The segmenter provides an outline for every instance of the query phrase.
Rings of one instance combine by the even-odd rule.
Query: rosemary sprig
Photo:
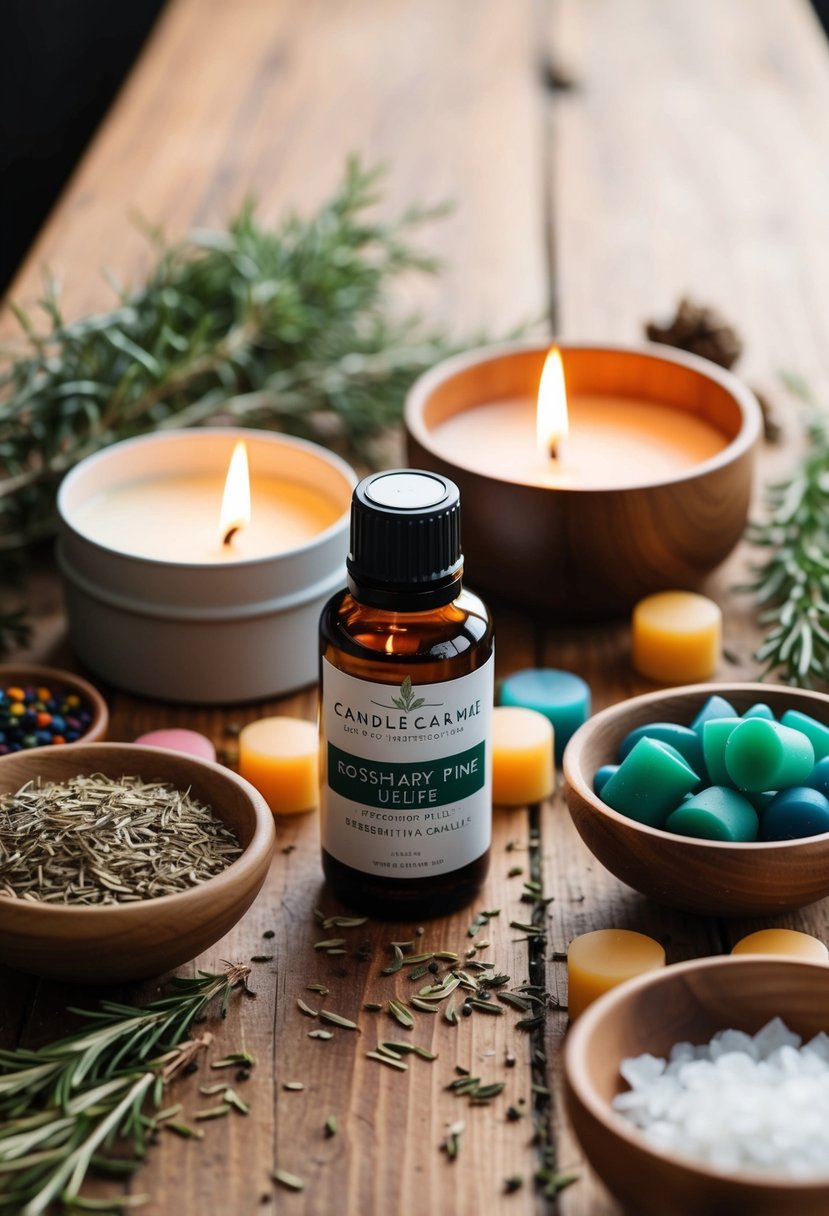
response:
[[[72,1010],[90,1023],[76,1034],[33,1051],[23,1048],[0,1052],[0,1211],[35,1216],[59,1202],[67,1212],[84,1205],[80,1192],[88,1171],[123,1172],[136,1167],[146,1150],[147,1136],[158,1124],[145,1108],[160,1108],[166,1084],[213,1040],[209,1033],[188,1039],[193,1024],[210,1001],[220,997],[223,1015],[233,989],[244,985],[250,968],[229,963],[223,975],[201,972],[196,978],[174,978],[175,993],[141,1008],[104,1001],[96,1011]],[[114,1198],[98,1210],[115,1213],[137,1202],[136,1197]],[[121,1156],[112,1159],[105,1154],[116,1142]]]
[[[829,681],[829,495],[829,417],[820,412],[802,385],[790,379],[788,385],[806,399],[811,409],[806,429],[806,447],[791,478],[766,488],[767,519],[750,524],[746,534],[748,541],[763,551],[763,559],[752,566],[753,578],[742,590],[753,592],[759,608],[758,619],[765,631],[764,640],[754,657],[763,665],[762,678],[772,674],[789,684],[810,688]]]
[[[200,231],[169,247],[155,232],[158,259],[144,287],[120,293],[114,308],[70,323],[62,314],[55,285],[47,283],[41,305],[50,328],[43,334],[30,316],[12,304],[23,331],[23,344],[0,363],[0,575],[6,578],[6,558],[53,533],[55,490],[61,478],[80,459],[114,441],[158,428],[193,426],[217,420],[277,429],[332,445],[367,464],[376,463],[373,441],[400,416],[405,392],[414,377],[453,349],[440,329],[428,330],[417,316],[393,317],[389,305],[390,286],[405,272],[435,272],[437,263],[411,245],[413,229],[443,210],[412,207],[395,222],[382,223],[371,215],[382,171],[349,160],[342,185],[328,203],[308,220],[292,215],[273,230],[262,226],[248,203],[223,231]],[[12,643],[14,622],[0,617],[0,646]]]

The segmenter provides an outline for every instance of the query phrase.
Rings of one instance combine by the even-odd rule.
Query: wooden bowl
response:
[[[709,695],[720,694],[742,712],[757,702],[767,702],[777,717],[787,709],[796,709],[829,724],[829,696],[792,688],[750,683],[690,685],[646,694],[617,704],[596,714],[573,735],[563,757],[566,799],[577,830],[592,853],[614,875],[638,891],[662,903],[683,910],[710,915],[739,916],[771,915],[803,906],[829,895],[829,833],[791,841],[739,844],[690,838],[649,827],[611,809],[593,791],[593,775],[602,764],[616,762],[619,744],[631,729],[649,722],[668,721],[688,725]]]
[[[75,673],[66,670],[28,663],[0,663],[0,687],[42,685],[71,694],[77,694],[92,714],[92,721],[77,743],[97,742],[105,738],[109,723],[109,716],[107,704],[100,692],[89,682]]]
[[[499,454],[492,472],[483,472],[463,443],[447,439],[441,428],[466,414],[476,434],[486,437],[487,423],[479,407],[500,402],[517,416],[513,428],[535,431],[527,411],[534,408],[548,345],[515,344],[472,351],[447,359],[420,377],[409,391],[404,412],[409,464],[449,476],[460,487],[466,576],[473,587],[522,604],[543,607],[559,619],[605,618],[625,613],[643,596],[663,589],[692,589],[727,556],[744,531],[750,499],[753,453],[762,429],[757,399],[735,376],[705,359],[666,346],[646,343],[631,348],[561,343],[568,396],[609,398],[622,417],[628,402],[651,402],[679,415],[695,415],[723,433],[723,448],[713,456],[664,478],[642,480],[625,488],[590,488],[550,482],[533,468],[510,474]],[[498,453],[497,436],[489,446]]]
[[[99,983],[132,980],[156,975],[190,960],[221,938],[242,917],[265,881],[275,841],[274,819],[262,796],[248,782],[219,765],[173,751],[122,743],[77,744],[70,747],[48,747],[19,752],[0,758],[0,794],[16,791],[27,781],[37,777],[58,781],[82,774],[100,773],[115,778],[127,775],[168,782],[211,806],[216,815],[235,830],[245,851],[222,872],[183,893],[119,905],[96,907],[46,904],[0,895],[0,961],[24,971],[61,980]]]
[[[829,1209],[829,1168],[822,1180],[794,1181],[777,1174],[748,1171],[737,1174],[651,1147],[639,1130],[611,1108],[611,1098],[627,1088],[618,1071],[623,1058],[648,1052],[666,1058],[675,1042],[707,1043],[716,1032],[730,1027],[754,1034],[775,1015],[806,1040],[822,1030],[829,1032],[829,967],[781,959],[746,956],[702,959],[676,965],[630,980],[596,1001],[567,1032],[564,1056],[566,1098],[569,1116],[587,1159],[613,1194],[634,1216],[711,1216],[733,1212],[734,1216],[775,1216],[796,1212],[800,1216],[824,1216]]]

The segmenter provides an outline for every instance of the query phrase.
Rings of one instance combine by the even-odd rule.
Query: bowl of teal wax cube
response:
[[[666,689],[627,700],[595,714],[571,739],[563,758],[566,797],[572,820],[588,848],[611,873],[639,892],[678,909],[709,915],[758,916],[799,908],[829,895],[829,696],[807,690],[753,683],[722,683]]]

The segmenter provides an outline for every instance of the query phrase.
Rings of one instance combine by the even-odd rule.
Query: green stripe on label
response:
[[[427,762],[413,763],[382,762],[354,756],[328,743],[328,784],[333,791],[354,802],[371,807],[390,807],[415,809],[454,803],[466,798],[483,788],[485,781],[485,743],[481,742],[466,751]]]

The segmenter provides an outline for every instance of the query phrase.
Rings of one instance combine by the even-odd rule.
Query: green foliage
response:
[[[193,426],[215,421],[277,429],[327,444],[366,464],[374,463],[374,441],[400,417],[406,389],[416,376],[450,351],[444,333],[427,329],[418,317],[393,318],[388,290],[402,273],[435,271],[436,264],[409,243],[415,226],[441,213],[414,207],[393,223],[370,218],[381,174],[351,161],[337,194],[310,220],[291,215],[274,230],[263,227],[247,204],[224,231],[198,231],[182,243],[167,247],[156,234],[158,260],[144,287],[121,295],[115,308],[71,323],[64,320],[54,287],[49,285],[41,304],[51,329],[42,335],[28,315],[14,308],[25,335],[25,352],[0,364],[0,574],[7,577],[7,558],[54,533],[55,493],[62,476],[81,459],[112,442],[158,428]],[[0,649],[13,640],[6,621],[0,617]]]
[[[175,992],[141,1009],[104,1001],[95,1012],[80,1012],[89,1024],[75,1035],[37,1049],[0,1050],[0,1213],[36,1216],[60,1203],[65,1211],[94,1210],[115,1213],[138,1202],[138,1196],[101,1201],[85,1199],[79,1193],[88,1171],[126,1176],[136,1170],[146,1150],[148,1136],[158,1125],[146,1108],[160,1106],[166,1082],[205,1044],[187,1039],[193,1024],[213,998],[221,997],[223,1014],[233,987],[244,986],[249,968],[230,964],[225,975],[199,974],[196,978],[174,979]],[[107,1153],[114,1145],[119,1149],[117,1157]]]
[[[755,657],[763,666],[763,676],[772,675],[790,684],[808,688],[829,683],[829,419],[816,406],[800,383],[790,378],[788,385],[806,399],[811,409],[806,434],[806,447],[791,478],[768,487],[766,494],[767,519],[749,526],[746,538],[763,552],[762,559],[753,566],[753,579],[745,589],[753,592],[760,609],[758,618],[765,630],[765,638]]]

